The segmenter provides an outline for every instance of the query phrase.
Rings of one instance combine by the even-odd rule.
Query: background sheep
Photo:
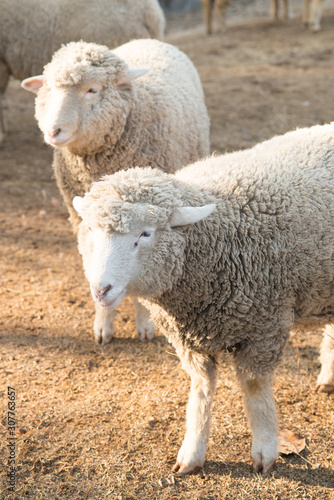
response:
[[[319,31],[321,28],[321,19],[323,7],[323,0],[304,0],[303,5],[303,13],[302,18],[305,26],[309,26],[313,31]],[[285,21],[293,15],[289,13],[289,0],[282,0],[282,17]],[[279,0],[272,0],[272,11],[273,19],[279,19]]]
[[[334,124],[298,130],[272,139],[249,150],[206,159],[170,175],[151,169],[132,169],[109,176],[93,185],[89,194],[74,199],[74,205],[83,219],[79,231],[79,248],[94,299],[102,307],[115,307],[128,293],[144,297],[155,319],[170,339],[191,379],[191,389],[187,412],[187,430],[174,470],[182,474],[196,472],[203,465],[209,432],[210,409],[215,385],[217,355],[224,350],[232,351],[235,368],[242,390],[253,438],[252,454],[255,472],[269,473],[278,455],[277,418],[272,390],[273,372],[280,359],[284,345],[294,324],[308,325],[316,319],[322,325],[334,320],[334,264],[333,259],[334,237]],[[321,383],[334,388],[334,355],[333,342],[324,341],[322,359],[327,358]]]
[[[42,72],[45,64],[49,62],[54,52],[60,48],[62,44],[83,39],[88,42],[100,43],[114,48],[135,38],[162,38],[165,25],[164,15],[157,0],[97,0],[93,2],[89,0],[30,0],[26,3],[19,0],[2,0],[1,5],[0,28],[0,143],[3,139],[4,133],[2,114],[1,112],[3,97],[10,75],[21,80]]]
[[[212,22],[214,16],[219,31],[222,29],[225,24],[226,18],[226,9],[232,2],[232,0],[202,0],[203,11],[206,27],[207,34],[212,34]],[[303,21],[305,25],[310,27],[313,31],[317,31],[321,29],[320,21],[321,21],[323,6],[323,0],[304,0],[303,15]],[[289,11],[289,0],[272,0],[272,18],[275,20],[279,19],[279,6],[282,5],[282,19],[286,20],[293,16]],[[213,14],[215,10],[215,17]]]
[[[107,47],[81,42],[71,43],[59,50],[47,66],[42,77],[33,77],[23,82],[24,88],[37,92],[36,107],[36,116],[46,142],[57,148],[54,157],[54,168],[57,182],[70,214],[71,221],[75,229],[80,221],[72,206],[72,197],[86,193],[92,182],[107,173],[112,173],[130,166],[156,166],[169,173],[209,153],[209,121],[200,80],[197,71],[187,56],[173,46],[154,40],[136,40],[111,51]],[[110,314],[97,309],[94,329],[97,341],[105,343],[109,341],[114,332]],[[137,303],[136,308],[137,315],[136,328],[142,340],[153,338],[154,328],[145,309]],[[147,73],[138,80],[132,81],[143,73]]]

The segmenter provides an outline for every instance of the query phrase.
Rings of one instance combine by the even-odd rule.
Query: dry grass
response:
[[[127,300],[120,306],[116,324],[117,334],[110,346],[102,347],[94,345],[92,331],[93,308],[64,206],[54,201],[60,198],[51,173],[51,151],[43,145],[33,117],[33,98],[19,89],[17,82],[12,82],[6,104],[6,116],[9,135],[0,151],[1,255],[0,289],[2,309],[0,320],[1,421],[0,490],[4,499],[179,500],[334,499],[333,398],[314,391],[319,366],[317,349],[320,341],[319,333],[296,333],[287,346],[284,360],[276,377],[275,390],[281,426],[296,432],[307,439],[307,448],[298,456],[280,457],[273,475],[265,479],[251,472],[250,448],[251,443],[239,390],[235,383],[229,355],[223,357],[213,411],[210,444],[203,473],[178,479],[170,473],[183,435],[189,382],[170,346],[159,333],[151,344],[142,345],[136,337],[132,310]],[[192,28],[183,32],[170,30],[168,39],[190,55],[200,72],[212,121],[212,148],[221,151],[244,147],[293,127],[333,120],[334,85],[333,62],[334,42],[333,17],[325,17],[323,31],[315,36],[303,31],[298,21],[276,26],[266,20],[231,25],[225,34],[207,39],[203,34],[203,27],[194,25],[194,18],[188,18]],[[7,385],[15,386],[17,394],[17,491],[10,497],[7,488],[6,465],[8,456],[7,407]],[[180,20],[173,19],[173,26],[180,26]]]

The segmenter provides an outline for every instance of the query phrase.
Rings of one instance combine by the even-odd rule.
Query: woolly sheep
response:
[[[165,18],[157,0],[94,0],[31,0],[24,2],[20,0],[1,0],[0,29],[0,143],[4,135],[1,107],[3,97],[10,75],[21,80],[30,76],[41,73],[45,64],[49,62],[54,52],[60,48],[62,44],[83,39],[87,42],[101,43],[112,48],[136,38],[162,38],[165,25]]]
[[[203,12],[205,20],[207,34],[212,34],[212,24],[213,12],[215,9],[215,18],[219,31],[225,24],[227,7],[232,3],[232,0],[202,0]],[[323,9],[323,0],[304,0],[303,17],[303,21],[305,25],[310,27],[313,31],[317,31],[321,29],[320,23]],[[286,20],[294,16],[289,11],[289,0],[282,0],[282,18]],[[272,0],[272,18],[275,20],[279,19],[279,0]]]
[[[334,322],[334,226],[334,123],[295,131],[274,138],[248,150],[202,160],[171,175],[150,168],[122,171],[94,183],[84,198],[74,198],[74,206],[83,219],[79,229],[79,249],[94,299],[101,308],[115,307],[127,294],[139,296],[151,312],[153,318],[170,340],[191,378],[191,389],[187,412],[186,434],[174,470],[182,474],[196,472],[203,465],[209,433],[210,409],[214,392],[217,356],[226,349],[231,352],[244,399],[253,439],[252,454],[255,472],[269,473],[278,455],[277,419],[272,387],[273,373],[294,324],[308,326],[315,321],[322,325]],[[334,347],[333,336],[324,339],[321,353],[323,366],[319,381],[327,391],[334,390]]]
[[[36,100],[36,115],[46,142],[55,147],[54,168],[57,182],[68,209],[73,226],[77,227],[79,219],[72,206],[72,200],[75,195],[82,195],[89,190],[91,183],[103,175],[133,166],[143,167],[149,165],[171,172],[209,153],[209,119],[199,76],[193,64],[186,55],[171,45],[155,40],[135,40],[112,51],[106,47],[82,42],[71,43],[59,50],[45,68],[43,76],[28,79],[23,82],[24,88],[38,92]],[[107,343],[114,333],[111,312],[104,313],[98,308],[94,325],[97,342]],[[155,328],[147,312],[141,305],[136,303],[136,326],[141,340],[151,340]],[[132,80],[143,75],[139,80]]]

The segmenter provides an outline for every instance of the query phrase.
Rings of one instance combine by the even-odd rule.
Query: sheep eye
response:
[[[146,237],[146,238],[151,236],[152,233],[149,231],[145,231],[141,233],[138,239],[134,244],[134,248],[136,248],[137,247],[139,243],[139,239],[142,237]]]
[[[91,88],[86,92],[89,93],[96,94],[97,92],[97,90],[93,88]]]

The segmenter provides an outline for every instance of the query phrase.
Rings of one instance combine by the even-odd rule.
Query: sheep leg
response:
[[[323,5],[323,0],[312,0],[311,7],[310,17],[309,22],[310,28],[314,31],[319,31],[321,28],[321,21]]]
[[[204,16],[206,27],[206,31],[208,35],[212,34],[212,21],[213,5],[214,1],[212,0],[202,0],[202,4]]]
[[[283,0],[283,12],[282,16],[283,20],[287,21],[290,17],[288,4],[288,0]]]
[[[139,337],[142,342],[147,342],[152,340],[154,336],[155,330],[155,325],[150,319],[150,313],[146,307],[139,302],[137,298],[133,298],[133,303],[135,311],[136,319],[136,329],[138,333]]]
[[[212,357],[202,355],[183,348],[176,348],[177,352],[181,360],[183,367],[191,377],[191,388],[187,408],[186,431],[183,443],[179,451],[173,471],[180,475],[196,473],[200,470],[204,463],[210,427],[210,413],[214,392],[216,377],[216,360]]]
[[[317,383],[319,392],[322,392],[330,394],[334,392],[334,324],[327,326],[324,332],[323,337],[320,353],[320,359],[322,366],[320,374],[319,374]]]
[[[274,20],[278,20],[278,0],[272,0],[272,19]]]
[[[4,94],[8,83],[9,77],[9,70],[5,63],[1,61],[0,62],[0,143],[3,141],[4,137],[4,131],[3,110],[3,106]]]
[[[104,345],[110,342],[114,334],[114,329],[113,322],[116,315],[115,310],[109,309],[102,309],[96,305],[96,311],[94,323],[94,330],[96,342],[100,344]]]
[[[246,411],[253,437],[252,451],[253,465],[254,472],[262,472],[264,476],[269,473],[273,468],[278,455],[278,426],[276,408],[272,388],[272,374],[262,377],[248,375],[237,367],[237,373],[241,386],[243,394]]]
[[[218,32],[222,32],[222,31],[226,24],[226,10],[228,6],[229,2],[229,0],[217,0],[215,9],[215,13],[216,23],[218,27]]]
[[[306,27],[308,26],[309,22],[309,1],[311,0],[304,0],[303,17],[303,22]]]

